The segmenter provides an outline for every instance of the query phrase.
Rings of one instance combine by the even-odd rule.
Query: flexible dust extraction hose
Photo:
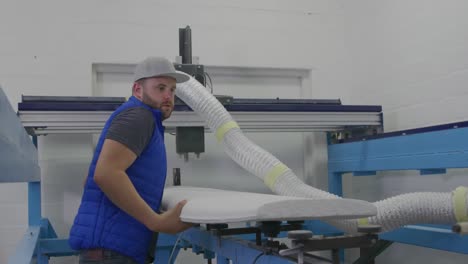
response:
[[[204,118],[210,128],[216,135],[218,141],[223,143],[225,152],[235,161],[246,170],[260,178],[275,193],[281,195],[320,199],[340,199],[340,197],[308,185],[303,182],[284,164],[275,157],[245,137],[237,124],[223,106],[219,103],[217,99],[208,92],[206,88],[193,78],[186,82],[177,85],[176,94],[199,115]],[[467,188],[461,187],[452,193],[410,193],[397,196],[374,203],[378,211],[377,216],[359,220],[343,220],[329,221],[329,223],[347,233],[356,233],[358,224],[377,224],[382,226],[382,231],[388,231],[405,225],[421,223],[436,224],[449,224],[468,221],[467,212]]]

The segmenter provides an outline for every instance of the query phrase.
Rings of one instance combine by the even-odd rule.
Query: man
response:
[[[111,115],[104,126],[91,163],[86,181],[81,204],[70,232],[69,242],[72,248],[80,251],[80,263],[144,263],[151,240],[153,232],[177,233],[191,227],[180,220],[180,213],[186,201],[182,201],[174,208],[162,214],[158,214],[165,183],[167,167],[162,121],[170,117],[173,110],[176,84],[187,81],[189,76],[175,71],[173,64],[166,59],[157,57],[149,57],[137,65],[133,79],[132,96]]]

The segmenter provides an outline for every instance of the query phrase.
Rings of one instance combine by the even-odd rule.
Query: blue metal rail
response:
[[[383,110],[381,106],[367,105],[342,105],[339,100],[321,99],[322,100],[312,99],[250,99],[241,98],[237,99],[233,99],[228,103],[224,105],[227,110],[233,112],[239,111],[246,112],[317,112],[372,112],[379,113]],[[18,111],[114,111],[122,104],[125,98],[85,97],[59,97],[30,96],[23,97],[23,101],[18,104]],[[176,103],[174,111],[192,111],[191,107],[183,103]]]

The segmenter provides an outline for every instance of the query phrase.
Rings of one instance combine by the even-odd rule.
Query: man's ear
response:
[[[142,92],[143,94],[142,89],[143,89],[141,85],[138,82],[134,82],[132,89],[132,92],[133,96],[134,96],[140,100],[142,100]]]

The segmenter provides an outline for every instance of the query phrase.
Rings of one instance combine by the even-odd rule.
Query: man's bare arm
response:
[[[142,198],[138,193],[126,173],[126,169],[134,162],[137,157],[135,153],[122,144],[116,141],[109,139],[105,139],[97,164],[94,176],[94,180],[109,199],[121,209],[142,223],[151,230],[160,232],[175,233],[187,228],[188,226],[180,221],[180,213],[185,201],[180,202],[175,208],[162,215],[158,215]]]

